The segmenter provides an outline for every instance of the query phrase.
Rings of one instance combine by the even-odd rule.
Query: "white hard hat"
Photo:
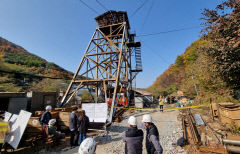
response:
[[[51,105],[47,105],[49,106],[46,106],[46,111],[51,110],[52,110],[52,106]]]
[[[52,119],[51,120],[50,119],[48,123],[49,127],[52,123],[56,123],[56,119]]]
[[[81,144],[78,151],[78,154],[94,154],[96,149],[96,143],[94,139],[92,138],[86,138]]]
[[[143,115],[142,123],[143,122],[147,122],[152,123],[152,117],[148,114],[147,114]]]
[[[137,121],[136,117],[132,116],[130,116],[128,122],[129,124],[134,126],[137,125]]]

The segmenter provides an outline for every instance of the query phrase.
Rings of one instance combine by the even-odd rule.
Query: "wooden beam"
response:
[[[113,54],[120,53],[119,51],[114,51],[110,52],[102,52],[98,53],[88,54],[85,56],[90,56],[103,55]]]

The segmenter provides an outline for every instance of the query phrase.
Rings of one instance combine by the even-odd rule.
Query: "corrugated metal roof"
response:
[[[135,91],[143,95],[151,95],[153,94],[149,92],[144,90],[136,89]]]

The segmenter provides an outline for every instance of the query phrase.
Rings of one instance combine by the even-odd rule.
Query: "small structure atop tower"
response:
[[[115,24],[119,24],[125,22],[126,22],[127,28],[128,29],[130,29],[130,24],[129,24],[127,12],[123,11],[117,11],[111,10],[107,12],[106,12],[103,14],[95,18],[96,22],[97,22],[99,27],[103,27]]]

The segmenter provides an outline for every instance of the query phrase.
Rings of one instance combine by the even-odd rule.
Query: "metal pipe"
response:
[[[229,152],[240,153],[240,147],[236,146],[226,146],[227,151]]]
[[[227,144],[238,145],[240,146],[240,140],[235,140],[223,139],[223,143]]]

